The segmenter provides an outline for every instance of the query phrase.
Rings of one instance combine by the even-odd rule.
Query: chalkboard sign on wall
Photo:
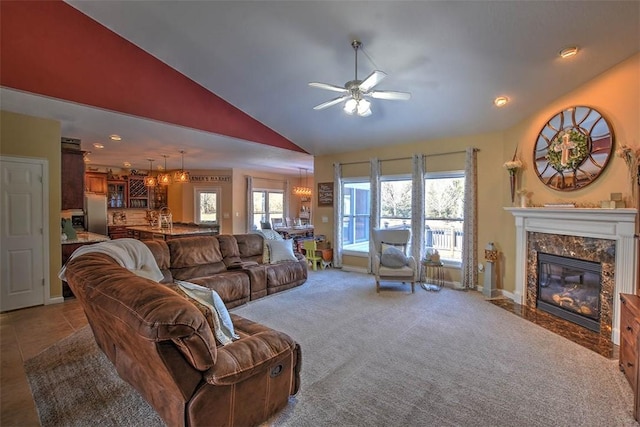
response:
[[[334,186],[332,181],[328,183],[318,183],[318,206],[323,207],[321,206],[328,207],[333,206],[333,200]]]

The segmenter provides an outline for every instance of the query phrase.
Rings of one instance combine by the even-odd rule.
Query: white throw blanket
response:
[[[150,249],[143,243],[137,239],[126,238],[102,242],[90,245],[84,245],[75,250],[70,257],[69,261],[80,255],[93,252],[106,254],[113,258],[118,264],[139,276],[159,282],[164,276],[160,270]],[[66,263],[59,272],[58,277],[62,280],[66,280],[65,272],[66,268]]]
[[[216,291],[187,281],[176,280],[174,281],[186,295],[208,308],[212,315],[212,323],[210,326],[215,336],[222,345],[229,345],[232,341],[241,338],[235,332],[232,320],[224,303],[219,295]]]

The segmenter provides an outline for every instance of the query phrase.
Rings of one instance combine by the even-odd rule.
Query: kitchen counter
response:
[[[108,236],[90,232],[77,232],[77,237],[74,239],[61,240],[61,245],[82,244],[87,244],[100,242],[110,240]]]
[[[135,238],[142,239],[159,239],[168,240],[174,238],[184,237],[198,235],[215,235],[219,233],[219,228],[217,227],[206,228],[194,226],[189,226],[175,225],[171,228],[160,228],[148,226],[126,226],[127,230],[133,231]]]

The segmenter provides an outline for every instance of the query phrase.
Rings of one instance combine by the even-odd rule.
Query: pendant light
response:
[[[149,169],[149,173],[144,179],[144,185],[147,187],[154,187],[157,185],[157,181],[156,177],[153,176],[153,171],[152,164],[154,160],[152,159],[147,159],[150,163]]]
[[[184,168],[184,150],[180,150],[182,157],[181,170],[175,173],[174,177],[174,181],[178,183],[189,183],[190,181],[190,176],[189,172],[185,171]]]
[[[294,187],[293,190],[293,194],[298,196],[301,197],[310,197],[312,193],[310,187],[308,187],[307,180],[307,169],[303,169],[305,170],[305,184],[304,186],[300,185]],[[301,176],[301,172],[302,168],[300,168],[299,171],[299,182],[300,184],[302,180]]]
[[[168,173],[167,170],[166,160],[168,156],[166,155],[162,155],[163,158],[164,156],[164,169],[162,174],[158,174],[157,178],[158,184],[159,185],[166,186],[170,184],[171,184],[172,180],[171,174]]]

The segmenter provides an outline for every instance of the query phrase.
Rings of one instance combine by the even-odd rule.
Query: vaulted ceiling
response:
[[[148,159],[169,155],[168,168],[178,168],[179,150],[186,150],[185,167],[194,168],[242,167],[298,174],[298,168],[312,169],[312,156],[358,150],[369,147],[496,131],[512,126],[556,98],[582,84],[640,50],[640,1],[543,2],[525,1],[498,2],[492,1],[364,1],[107,1],[55,1],[55,12],[32,18],[44,4],[24,1],[25,18],[2,1],[2,71],[1,109],[61,120],[64,136],[80,138],[94,164],[119,165],[125,160],[144,168]],[[364,44],[358,58],[358,79],[379,68],[389,75],[375,89],[411,92],[410,101],[372,100],[372,115],[364,118],[345,115],[340,104],[317,112],[312,107],[339,95],[307,86],[312,81],[341,85],[354,78],[353,38]],[[564,61],[557,52],[568,46],[579,46],[579,55]],[[503,94],[511,101],[501,109],[493,106],[493,99]],[[18,49],[28,36],[37,42],[38,49]],[[117,144],[107,138],[116,132],[124,138]],[[100,142],[106,147],[98,151],[91,144]],[[25,19],[27,26],[19,27],[17,19]]]

